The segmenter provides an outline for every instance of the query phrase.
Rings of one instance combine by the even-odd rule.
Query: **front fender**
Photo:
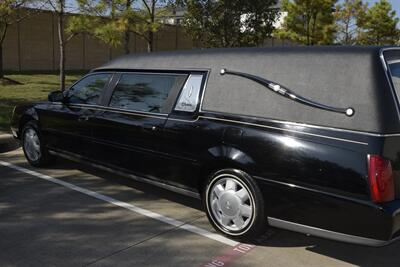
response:
[[[33,105],[29,105],[25,105],[17,106],[15,107],[12,115],[10,124],[12,132],[15,138],[19,139],[23,127],[25,123],[31,120],[39,120],[39,117],[37,112]]]

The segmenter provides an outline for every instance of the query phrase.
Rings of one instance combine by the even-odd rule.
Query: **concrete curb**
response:
[[[18,141],[10,134],[2,134],[1,132],[0,137],[0,153],[3,153],[17,149],[20,145]]]

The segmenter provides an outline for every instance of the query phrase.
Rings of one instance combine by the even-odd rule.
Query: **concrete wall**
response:
[[[57,26],[57,17],[54,13],[47,11],[40,11],[39,13],[11,26],[8,31],[3,45],[4,67],[5,70],[19,71],[38,70],[58,70],[59,54]],[[98,66],[110,60],[123,54],[123,47],[111,48],[103,43],[87,35],[78,35],[69,41],[66,48],[66,69],[71,70],[91,69]],[[155,34],[155,51],[182,49],[189,49],[193,47],[192,41],[179,26],[166,25],[160,32]],[[132,53],[139,52],[144,52],[148,49],[146,42],[138,36],[132,33],[130,49]]]
[[[7,33],[3,47],[4,69],[15,71],[47,70],[58,70],[59,54],[57,24],[57,16],[53,13],[49,11],[41,11],[36,14],[28,18],[17,24],[11,25]],[[71,70],[87,70],[98,66],[110,60],[123,54],[123,47],[111,48],[103,43],[87,35],[79,35],[70,40],[66,48],[66,69]],[[173,25],[165,25],[160,32],[155,34],[154,47],[155,51],[163,51],[181,49],[192,49],[194,45],[190,37],[186,35],[182,27]],[[140,52],[146,52],[147,48],[147,44],[143,39],[132,33],[130,47],[131,53]],[[279,40],[270,39],[265,41],[264,46],[270,46],[292,45],[288,42]]]

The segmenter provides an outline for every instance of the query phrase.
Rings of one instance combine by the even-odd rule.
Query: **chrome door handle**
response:
[[[155,131],[159,128],[157,126],[151,125],[144,125],[144,127],[142,127],[146,130],[151,131]]]
[[[89,120],[89,116],[82,116],[78,117],[78,122],[85,122]]]

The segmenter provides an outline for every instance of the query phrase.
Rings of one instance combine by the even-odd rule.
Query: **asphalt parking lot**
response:
[[[381,248],[373,248],[336,242],[277,229],[272,229],[252,244],[240,244],[219,235],[210,226],[197,201],[192,199],[108,173],[59,159],[53,167],[44,169],[36,169],[29,166],[24,159],[21,148],[10,152],[0,153],[0,266],[198,266],[385,266],[400,266],[400,242]]]

